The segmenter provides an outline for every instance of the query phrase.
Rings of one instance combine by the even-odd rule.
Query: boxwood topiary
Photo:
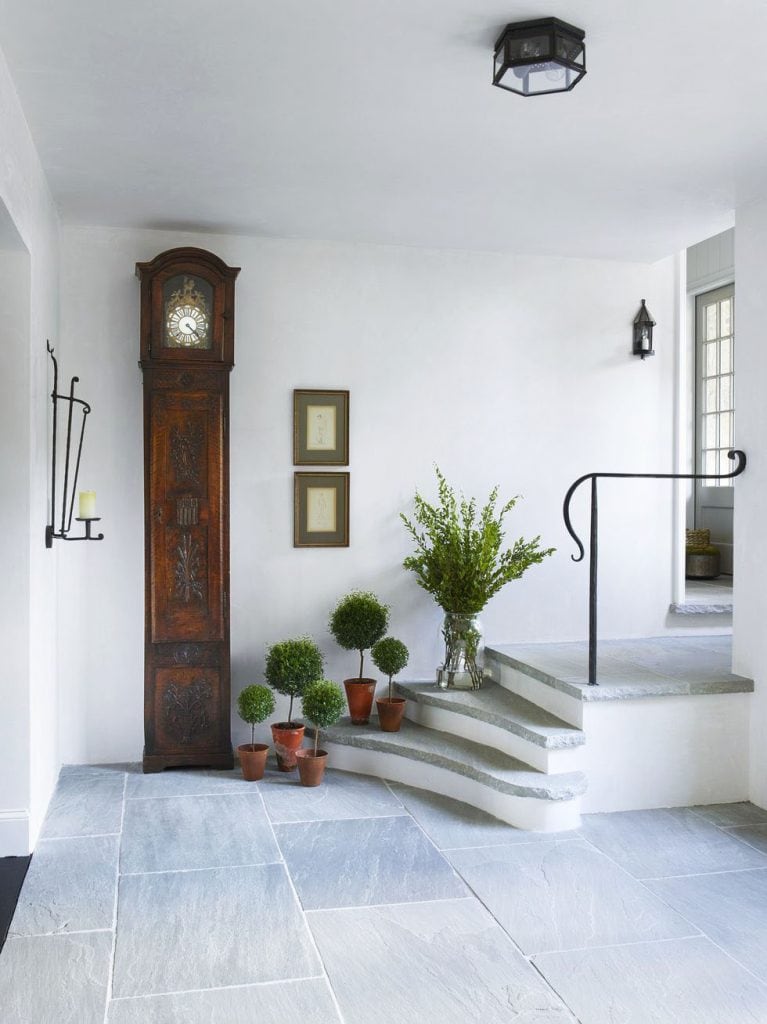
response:
[[[320,680],[310,684],[306,689],[302,697],[303,716],[315,726],[315,735],[314,752],[316,757],[318,749],[320,728],[327,728],[337,722],[345,708],[345,702],[343,694],[339,686],[334,682],[327,680]]]
[[[404,669],[409,659],[409,651],[403,642],[391,636],[379,640],[373,647],[371,651],[372,660],[379,670],[388,676],[388,699],[392,701],[392,677]]]
[[[354,591],[339,601],[330,618],[329,629],[338,644],[346,650],[357,650],[360,655],[359,680],[363,678],[364,651],[372,647],[385,634],[389,617],[389,608],[380,602],[376,596],[369,592]]]
[[[251,746],[255,745],[255,725],[262,722],[274,711],[275,703],[273,694],[267,686],[257,684],[253,684],[244,688],[239,694],[237,699],[238,713],[242,720],[251,725]]]
[[[314,641],[308,635],[276,643],[268,649],[265,668],[265,677],[271,687],[290,699],[288,722],[283,724],[291,729],[295,727],[292,716],[294,698],[301,695],[309,684],[322,678],[324,666],[322,654]]]

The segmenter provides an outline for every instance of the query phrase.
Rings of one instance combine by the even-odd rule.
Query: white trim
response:
[[[31,852],[30,839],[30,817],[28,809],[10,809],[4,810],[0,809],[0,857],[9,856],[26,856]]]
[[[690,395],[689,390],[688,337],[690,320],[689,309],[690,300],[686,295],[687,254],[684,249],[675,258],[675,323],[674,338],[675,346],[674,437],[673,473],[689,472],[689,460],[687,439]],[[676,480],[673,484],[672,520],[673,524],[672,551],[672,604],[681,605],[685,599],[685,536],[688,481]]]

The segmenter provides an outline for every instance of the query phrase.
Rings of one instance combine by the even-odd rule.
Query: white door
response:
[[[696,423],[696,472],[721,474],[731,472],[735,465],[727,457],[727,452],[734,447],[734,283],[697,296],[696,301],[696,376],[697,380]],[[724,574],[732,574],[733,522],[733,481],[696,481],[695,506],[695,527],[710,529],[712,542],[721,550],[721,569]]]

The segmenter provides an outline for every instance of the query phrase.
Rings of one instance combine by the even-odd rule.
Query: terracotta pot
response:
[[[278,769],[285,772],[294,770],[296,766],[296,752],[301,746],[303,742],[305,726],[287,722],[271,724],[271,728]]]
[[[312,748],[305,748],[297,751],[298,770],[301,784],[306,787],[314,787],[320,785],[324,775],[327,759],[327,752],[319,749],[316,754]]]
[[[343,680],[352,723],[357,725],[368,724],[370,718],[376,686],[376,680],[367,678]]]
[[[257,781],[263,778],[265,770],[267,755],[269,748],[267,744],[244,744],[237,747],[243,778],[247,781]]]
[[[399,732],[404,713],[406,700],[403,698],[387,698],[376,699],[380,730],[387,732]]]

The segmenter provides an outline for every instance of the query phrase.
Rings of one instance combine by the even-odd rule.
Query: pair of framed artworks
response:
[[[349,391],[296,389],[294,393],[293,424],[294,428],[294,466],[349,466]],[[349,547],[349,472],[304,471],[294,473],[294,547]]]

